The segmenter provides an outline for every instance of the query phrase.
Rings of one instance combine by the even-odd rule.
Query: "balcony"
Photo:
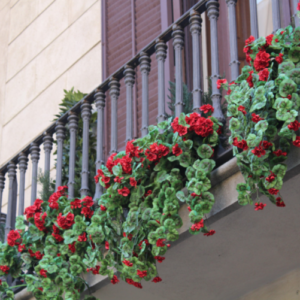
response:
[[[62,185],[63,150],[64,134],[66,130],[70,130],[70,152],[68,193],[70,198],[74,198],[75,159],[76,133],[79,117],[83,122],[82,168],[81,173],[81,196],[89,195],[88,176],[89,172],[96,174],[108,154],[123,150],[126,145],[120,146],[120,137],[126,142],[134,139],[134,128],[133,119],[136,112],[133,104],[134,86],[138,75],[142,83],[141,98],[141,136],[148,135],[149,117],[149,78],[151,71],[151,62],[156,61],[157,65],[157,122],[165,121],[166,117],[165,97],[167,88],[165,81],[165,63],[167,55],[167,44],[174,46],[175,78],[183,78],[183,67],[184,29],[189,28],[192,41],[192,90],[193,111],[199,112],[203,97],[201,86],[202,67],[200,41],[202,17],[205,12],[210,22],[211,70],[212,94],[211,99],[215,109],[214,116],[224,123],[226,120],[221,108],[222,96],[216,86],[216,80],[220,78],[219,61],[219,39],[217,29],[217,22],[219,14],[219,3],[215,0],[201,0],[139,52],[113,73],[71,109],[45,130],[43,134],[33,138],[31,143],[0,167],[0,208],[4,189],[8,189],[8,206],[5,224],[5,234],[14,228],[16,216],[24,213],[25,193],[25,176],[30,155],[32,167],[31,204],[37,197],[37,179],[40,154],[40,147],[43,146],[45,154],[44,172],[50,172],[50,159],[53,146],[53,137],[55,133],[57,146],[56,187]],[[180,232],[180,239],[172,247],[168,254],[166,263],[160,269],[161,275],[165,278],[174,273],[173,280],[154,288],[146,284],[143,291],[133,290],[123,282],[116,288],[110,287],[108,278],[87,276],[92,292],[103,299],[116,298],[131,299],[140,297],[162,299],[182,299],[187,296],[193,299],[240,299],[245,294],[277,279],[282,275],[300,267],[298,257],[299,241],[294,240],[300,225],[296,214],[300,204],[296,201],[300,190],[297,184],[300,177],[300,152],[295,150],[288,159],[288,171],[283,192],[287,194],[290,201],[289,208],[279,214],[275,207],[270,209],[266,217],[262,219],[259,215],[254,215],[251,207],[243,208],[238,205],[237,200],[236,183],[244,181],[232,155],[231,149],[219,149],[217,155],[217,166],[212,175],[212,189],[217,198],[212,213],[207,216],[207,222],[214,225],[215,230],[224,233],[213,240],[205,241],[201,238],[189,236],[188,229],[190,225],[186,205],[182,206],[180,214],[185,223]],[[229,25],[230,79],[235,80],[239,74],[239,65],[235,0],[226,0],[228,9]],[[88,152],[91,111],[94,107],[97,111],[96,146],[97,159],[93,170],[88,169]],[[118,136],[118,101],[121,92],[120,81],[124,82],[124,93],[126,100],[126,123],[124,136]],[[183,109],[183,80],[176,80],[175,116],[179,116]],[[250,0],[251,35],[258,37],[258,27],[256,1]],[[273,30],[280,29],[279,2],[273,0]],[[17,295],[15,299],[30,299],[30,294],[23,290]],[[93,197],[95,201],[101,197],[103,190],[97,185]],[[197,258],[190,258],[189,253],[199,254]],[[20,178],[15,175],[18,166],[20,171]],[[257,236],[260,231],[265,231],[265,235]],[[110,123],[110,127],[106,128],[103,123]],[[294,1],[294,10],[298,1]],[[5,174],[9,178],[5,183]],[[281,245],[290,245],[286,249]],[[216,282],[211,282],[212,276]]]

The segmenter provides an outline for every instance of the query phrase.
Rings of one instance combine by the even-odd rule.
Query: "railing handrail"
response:
[[[174,22],[164,31],[160,35],[154,39],[147,45],[143,48],[133,57],[117,70],[109,76],[98,86],[91,92],[83,98],[71,108],[61,116],[58,120],[54,122],[44,130],[42,134],[39,135],[32,140],[21,150],[17,154],[13,156],[0,166],[0,173],[6,173],[7,167],[10,161],[17,161],[18,157],[20,153],[28,153],[31,144],[34,143],[41,144],[44,136],[48,133],[52,134],[55,130],[55,127],[58,122],[66,123],[68,117],[71,112],[76,113],[80,112],[80,107],[85,100],[91,103],[94,101],[94,95],[99,91],[106,92],[109,88],[109,81],[113,78],[120,80],[124,77],[124,71],[126,66],[129,65],[135,68],[140,64],[139,57],[140,59],[140,53],[145,52],[150,56],[155,53],[155,46],[158,40],[166,42],[170,41],[172,37],[173,26],[178,25],[184,28],[189,25],[189,18],[192,11],[195,11],[199,13],[203,13],[206,9],[205,5],[208,0],[201,0],[192,7],[179,18]]]

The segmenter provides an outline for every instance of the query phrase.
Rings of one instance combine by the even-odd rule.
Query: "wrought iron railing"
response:
[[[19,206],[18,215],[24,214],[25,177],[28,161],[28,157],[30,153],[32,164],[31,203],[35,201],[37,194],[37,179],[40,145],[43,144],[45,153],[44,173],[50,173],[50,157],[53,141],[52,135],[56,133],[57,148],[56,187],[62,184],[62,166],[65,125],[67,123],[70,133],[69,174],[68,191],[70,199],[74,196],[75,158],[76,134],[79,116],[81,116],[83,123],[82,169],[81,176],[81,195],[85,197],[89,193],[88,178],[88,172],[96,172],[104,162],[104,154],[103,150],[104,142],[104,114],[106,91],[110,93],[111,117],[111,131],[110,152],[117,152],[117,103],[120,92],[120,80],[124,78],[126,89],[126,141],[133,139],[133,86],[135,82],[135,69],[139,64],[142,75],[142,136],[147,135],[149,122],[148,97],[148,77],[150,70],[150,57],[155,55],[158,63],[158,109],[157,122],[165,120],[165,103],[164,64],[167,53],[167,47],[166,43],[172,39],[175,57],[175,78],[182,78],[182,50],[184,46],[184,28],[189,25],[192,39],[193,79],[193,111],[200,111],[202,93],[200,85],[200,50],[201,16],[206,10],[210,25],[212,100],[215,110],[213,115],[224,122],[224,116],[221,109],[221,95],[215,83],[219,77],[219,69],[217,23],[219,12],[219,5],[218,0],[200,0],[200,1],[126,63],[107,78],[101,84],[45,130],[43,134],[38,136],[12,159],[0,167],[0,215],[6,172],[8,176],[8,203],[5,230],[6,235],[14,226],[16,217],[17,197],[17,186],[16,169],[18,164],[20,173],[19,184]],[[235,7],[237,0],[226,0],[228,8],[230,43],[230,57],[231,79],[234,80],[238,76],[239,68],[237,45],[237,28]],[[88,170],[89,123],[91,114],[91,103],[95,103],[97,111],[97,157],[94,170]],[[256,0],[249,0],[250,7],[251,33],[254,37],[258,38],[258,25]],[[176,80],[176,91],[175,112],[177,117],[183,109],[183,87],[182,80]],[[279,7],[279,0],[272,0],[273,13],[273,26],[275,31],[280,28]],[[232,154],[228,151],[219,156],[219,159],[228,160]],[[98,199],[102,192],[100,185],[97,185],[94,198]],[[294,9],[295,13],[298,0],[293,0]],[[300,21],[295,18],[296,27]]]

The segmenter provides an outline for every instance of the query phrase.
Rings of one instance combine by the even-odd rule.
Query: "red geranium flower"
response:
[[[222,84],[226,84],[227,82],[227,80],[225,79],[218,79],[217,82],[217,88],[220,89]]]
[[[183,151],[182,150],[178,145],[178,143],[176,143],[172,148],[172,153],[176,156],[177,156],[181,155]]]
[[[279,56],[275,57],[276,62],[279,64],[281,64],[283,61],[283,55],[284,54],[280,53]]]
[[[148,190],[145,194],[144,197],[146,197],[152,194],[152,190]]]
[[[256,147],[252,150],[251,151],[255,156],[260,157],[265,155],[266,153],[266,151],[261,147]]]
[[[287,154],[287,152],[283,152],[281,149],[279,149],[275,151],[274,150],[273,154],[278,157],[282,156],[286,156]]]
[[[260,121],[265,119],[262,118],[258,115],[254,113],[252,113],[252,119],[251,119],[254,123],[258,123]]]
[[[249,74],[249,75],[246,80],[248,83],[250,88],[254,87],[253,86],[253,78],[252,73],[253,75],[254,71],[250,71]]]
[[[92,197],[88,196],[84,196],[86,197],[81,200],[82,205],[87,207],[89,208],[93,206],[94,204]]]
[[[101,205],[100,206],[101,211],[106,211],[107,209],[105,206]]]
[[[130,185],[134,187],[138,186],[137,185],[137,182],[134,177],[130,177]]]
[[[81,208],[82,207],[81,202],[81,200],[79,199],[74,199],[74,201],[70,202],[71,206],[71,209]]]
[[[123,196],[126,197],[130,194],[130,190],[126,187],[125,187],[121,189],[118,189],[118,193]]]
[[[277,195],[279,191],[279,190],[274,188],[270,188],[269,190],[268,188],[268,192],[272,195]]]
[[[267,36],[266,39],[266,46],[268,46],[272,44],[272,41],[274,36],[275,35],[271,34]]]
[[[240,105],[238,108],[238,111],[241,111],[245,116],[247,113],[244,106]]]
[[[63,229],[67,229],[71,228],[74,223],[74,214],[73,214],[69,212],[66,216],[62,216],[62,213],[59,214],[57,218],[57,224]]]
[[[165,257],[159,256],[155,256],[154,258],[160,263],[164,262],[162,261],[165,260]]]
[[[256,211],[261,210],[263,210],[266,205],[267,204],[259,203],[255,203],[255,209]]]
[[[75,242],[71,243],[73,244],[68,244],[68,246],[69,250],[73,253],[75,253],[76,249],[75,246]]]
[[[45,278],[47,278],[47,271],[43,269],[40,270],[40,275],[44,277]]]
[[[93,211],[88,207],[83,207],[81,211],[81,215],[82,214],[87,218],[91,218],[93,216],[94,212],[95,211]]]
[[[244,140],[238,141],[236,137],[235,139],[234,137],[232,145],[244,150],[244,151],[248,150],[249,146],[248,148],[247,141],[243,139]]]
[[[20,253],[24,250],[26,250],[26,245],[24,244],[22,245],[18,245],[18,252],[20,252]]]
[[[297,136],[295,141],[293,141],[293,145],[297,147],[300,147],[300,136]]]
[[[206,114],[210,112],[213,113],[214,111],[213,105],[212,107],[210,104],[205,104],[207,105],[202,105],[200,108],[200,110],[204,112],[204,114]]]
[[[110,246],[108,241],[105,241],[105,249],[108,250],[109,250],[109,246]]]
[[[256,71],[260,71],[268,67],[269,66],[270,56],[266,51],[262,50],[257,53],[257,54],[254,61],[254,67]]]
[[[200,221],[195,223],[191,226],[191,230],[194,231],[198,231],[202,228],[204,227],[204,222],[202,218]]]
[[[270,182],[270,183],[274,181],[276,177],[276,176],[271,170],[270,174],[271,173],[267,178],[266,176],[266,181]]]
[[[157,276],[153,278],[152,282],[157,283],[163,280],[158,276]]]
[[[113,284],[117,284],[119,281],[119,280],[115,274],[111,280],[112,285]]]
[[[8,272],[10,268],[6,265],[2,266],[0,266],[0,270],[6,274],[8,274]]]
[[[18,230],[12,230],[8,233],[7,238],[7,242],[9,246],[14,247],[16,245],[20,245],[20,244],[22,241],[20,234]]]
[[[87,241],[87,237],[85,231],[84,233],[78,236],[78,241],[81,242],[86,242]]]
[[[132,267],[133,266],[133,262],[132,264],[129,260],[124,259],[122,262],[124,262],[122,263],[129,267]]]
[[[167,239],[161,239],[161,238],[157,240],[156,245],[158,247],[164,247],[165,246],[164,241]]]
[[[209,232],[205,233],[204,232],[204,236],[211,236],[215,234],[215,230],[209,230]]]
[[[188,130],[188,128],[184,126],[178,124],[178,117],[176,117],[171,124],[171,125],[173,129],[174,133],[177,132],[178,132],[179,135],[182,136],[186,134],[187,134]]]
[[[289,130],[293,130],[296,131],[300,128],[300,121],[299,123],[296,119],[295,121],[289,124],[288,126]]]
[[[262,71],[260,71],[258,75],[259,75],[259,80],[262,81],[267,81],[269,76],[269,72],[267,68],[263,69]]]
[[[280,197],[277,197],[276,200],[276,206],[281,207],[285,207],[286,205],[285,204]]]
[[[145,270],[146,271],[137,270],[137,275],[142,278],[143,278],[147,276],[147,271]]]
[[[247,46],[255,41],[254,35],[253,37],[252,35],[247,39],[245,41],[245,45]]]
[[[297,6],[297,10],[300,11],[300,1]]]

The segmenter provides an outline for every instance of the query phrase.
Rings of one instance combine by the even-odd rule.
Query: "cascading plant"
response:
[[[288,156],[291,144],[300,148],[300,139],[299,132],[300,124],[297,119],[300,106],[300,99],[299,95],[300,85],[300,26],[294,30],[290,25],[284,29],[280,29],[274,34],[256,40],[251,36],[246,41],[244,49],[249,66],[243,67],[241,75],[233,82],[228,84],[226,80],[219,80],[218,85],[228,90],[226,97],[228,105],[229,126],[231,133],[229,141],[233,146],[233,151],[246,182],[238,185],[237,189],[239,194],[238,200],[241,205],[253,204],[251,195],[261,193],[267,196],[271,202],[280,207],[285,206],[280,193],[287,167],[284,162]],[[256,201],[255,210],[262,210],[266,204]]]

